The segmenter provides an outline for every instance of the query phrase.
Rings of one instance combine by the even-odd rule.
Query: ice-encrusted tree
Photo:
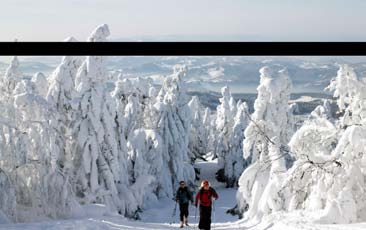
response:
[[[216,125],[215,123],[216,119],[216,113],[212,113],[210,109],[210,108],[207,107],[205,110],[203,117],[203,122],[207,138],[207,150],[208,154],[209,152],[213,153],[215,149],[216,143]]]
[[[49,124],[55,132],[50,137],[51,144],[53,149],[53,155],[58,172],[63,176],[65,186],[66,184],[71,185],[73,182],[74,171],[73,164],[74,155],[73,148],[77,142],[72,137],[73,130],[72,129],[76,112],[74,107],[76,106],[74,101],[76,97],[75,80],[77,71],[81,64],[81,59],[77,57],[64,56],[59,65],[50,76],[50,85],[46,97],[48,104],[52,106],[53,114],[52,113],[53,118],[49,120]],[[75,194],[68,191],[71,195],[75,198]]]
[[[136,94],[132,94],[130,95],[129,95],[127,100],[128,102],[126,105],[124,115],[125,113],[126,128],[125,133],[126,131],[127,136],[133,132],[135,130],[143,126],[143,114],[141,104],[139,103],[139,99]]]
[[[17,220],[16,205],[16,195],[14,185],[9,175],[0,167],[0,186],[1,190],[0,195],[0,224],[10,223],[15,221]]]
[[[131,157],[130,159],[127,148],[128,139],[134,135],[134,131],[145,128],[150,129],[154,128],[151,122],[153,122],[153,114],[150,112],[156,96],[153,92],[153,90],[149,80],[138,78],[125,78],[120,74],[115,84],[115,88],[111,94],[115,104],[114,106],[116,109],[115,116],[118,144],[118,148],[121,153],[123,159],[129,158],[129,160],[120,162],[123,168],[129,168],[129,173],[125,175],[123,181],[128,181],[129,185],[135,182],[133,178],[133,167],[130,166],[134,164]]]
[[[150,86],[147,99],[145,101],[145,108],[143,114],[144,123],[144,127],[148,129],[156,129],[157,127],[157,120],[156,122],[158,112],[154,106],[157,101],[158,90],[154,86]]]
[[[73,145],[72,136],[72,126],[75,114],[74,101],[76,96],[75,83],[74,85],[77,71],[81,64],[80,58],[74,57],[66,56],[62,58],[61,63],[52,74],[50,78],[50,86],[46,98],[49,104],[54,106],[54,112],[55,119],[50,121],[50,125],[57,130],[56,136],[54,137],[54,144],[62,147],[60,153],[56,153],[59,163],[63,169],[64,173],[69,177],[72,169],[72,143]]]
[[[243,158],[243,147],[244,131],[248,124],[248,109],[246,104],[239,101],[236,103],[230,92],[229,87],[223,87],[221,91],[222,95],[220,99],[221,104],[217,107],[216,128],[217,135],[211,138],[215,138],[216,147],[215,151],[218,158],[218,163],[220,170],[216,173],[218,181],[226,182],[228,188],[236,185],[238,180],[246,165],[246,164]]]
[[[366,199],[364,187],[365,179],[365,171],[366,118],[365,90],[366,84],[358,79],[353,69],[347,65],[341,65],[336,77],[331,82],[329,89],[333,90],[340,110],[343,115],[339,120],[329,120],[323,111],[328,111],[324,106],[317,108],[309,119],[295,134],[289,144],[296,160],[293,166],[289,171],[283,185],[284,203],[284,209],[291,211],[295,209],[316,210],[323,210],[316,222],[322,223],[349,223],[366,219]]]
[[[326,89],[334,92],[333,96],[337,98],[337,104],[339,108],[339,114],[342,114],[339,124],[342,128],[346,128],[351,125],[359,123],[362,121],[363,111],[363,103],[360,103],[363,96],[362,91],[365,83],[359,80],[354,70],[350,66],[346,65],[341,65],[339,69],[335,78],[331,80],[330,85]]]
[[[245,139],[244,135],[244,131],[247,126],[249,121],[248,116],[248,107],[246,103],[239,101],[237,105],[237,112],[234,118],[234,123],[232,129],[232,133],[229,140],[229,151],[224,157],[224,165],[226,181],[228,187],[233,187],[237,185],[239,177],[240,177],[244,169],[248,166],[248,162],[243,158],[243,140]]]
[[[151,109],[156,97],[155,93],[155,89],[152,85],[151,79],[133,78],[125,78],[123,79],[121,73],[119,76],[119,80],[117,80],[115,88],[111,95],[116,99],[118,109],[118,113],[124,115],[124,122],[123,122],[125,135],[127,140],[128,135],[135,130],[140,128],[145,127],[153,128],[152,121],[153,117]]]
[[[129,135],[128,142],[128,153],[129,162],[130,178],[134,195],[136,198],[137,207],[143,208],[146,201],[157,201],[159,192],[162,187],[163,182],[166,178],[162,171],[163,163],[163,143],[161,137],[155,130],[143,129],[137,129]],[[140,186],[144,184],[149,184],[149,186]]]
[[[0,127],[0,131],[2,134],[0,137],[2,143],[0,149],[4,158],[6,158],[12,162],[17,161],[17,155],[21,154],[22,150],[21,149],[22,135],[18,135],[20,131],[17,128],[19,120],[18,117],[19,116],[14,105],[14,97],[16,86],[22,79],[22,74],[19,69],[19,62],[17,57],[13,57],[10,64],[6,70],[4,76],[1,76],[0,83],[0,105],[2,109],[0,111],[0,117],[3,123]],[[8,157],[4,155],[8,155],[9,159]]]
[[[2,221],[11,222],[17,220],[15,187],[11,177],[11,172],[14,168],[14,163],[18,162],[16,153],[23,152],[24,146],[20,143],[24,143],[22,132],[17,128],[14,104],[14,90],[17,82],[21,80],[21,74],[19,70],[19,62],[17,57],[13,57],[10,64],[5,73],[0,79],[0,107],[2,108],[0,112],[0,213]]]
[[[190,162],[188,145],[189,141],[189,136],[191,121],[191,114],[188,105],[188,101],[184,84],[183,79],[187,71],[185,67],[179,66],[175,66],[174,73],[166,78],[158,95],[158,99],[154,106],[157,112],[156,113],[157,129],[163,141],[163,163],[162,172],[165,176],[159,196],[166,196],[171,197],[178,185],[178,181],[185,180],[188,185],[193,185],[195,174],[194,169]]]
[[[320,105],[315,108],[310,114],[310,117],[315,118],[319,117],[320,118],[324,118],[330,120],[331,120],[332,117],[331,110],[330,100],[327,99],[323,101],[323,105]]]
[[[217,135],[215,143],[216,143],[215,148],[215,154],[218,158],[218,164],[220,169],[224,169],[225,159],[225,155],[227,155],[229,151],[230,145],[229,140],[232,132],[233,122],[233,117],[236,115],[231,112],[237,109],[232,107],[237,106],[233,101],[229,87],[226,86],[221,89],[222,98],[219,99],[220,103],[217,107],[215,125],[216,123],[216,135]]]
[[[13,175],[17,200],[17,218],[21,221],[29,221],[38,216],[63,217],[69,217],[78,205],[73,197],[69,181],[62,172],[62,168],[58,163],[58,154],[61,150],[62,146],[54,144],[54,142],[57,131],[51,124],[55,119],[55,109],[45,100],[44,95],[47,90],[48,83],[45,77],[36,74],[31,80],[23,80],[16,85],[14,103],[19,113],[19,122],[18,129],[22,131],[25,148],[18,160],[16,169]],[[31,210],[30,214],[24,210]]]
[[[190,159],[191,157],[193,163],[196,158],[202,158],[203,155],[207,153],[207,147],[208,137],[206,134],[206,130],[204,126],[203,119],[203,115],[202,113],[203,107],[200,102],[198,97],[197,96],[193,96],[191,100],[188,104],[188,105],[191,110],[192,114],[192,118],[189,141]]]
[[[288,154],[287,147],[288,140],[286,139],[287,135],[287,112],[289,108],[288,104],[291,87],[291,83],[286,70],[273,65],[273,67],[264,67],[260,69],[260,84],[257,89],[258,95],[254,105],[254,112],[251,116],[249,126],[245,129],[244,150],[244,155],[245,159],[250,161],[251,165],[243,172],[239,180],[239,188],[237,193],[237,197],[239,208],[242,212],[248,208],[250,208],[244,213],[247,218],[259,218],[263,215],[280,208],[281,204],[279,201],[278,192],[282,175],[286,170],[286,163],[284,157]]]
[[[315,188],[324,186],[322,178],[323,178],[325,171],[321,170],[325,162],[332,160],[331,153],[337,142],[337,130],[334,124],[325,118],[323,117],[314,117],[304,122],[303,126],[296,132],[289,143],[290,148],[296,160],[293,165],[289,170],[288,175],[284,183],[286,190],[287,188],[286,194],[288,206],[287,205],[288,210],[293,210],[302,207],[306,208],[308,206],[310,210],[320,208],[321,202],[315,201],[325,194],[320,194],[321,192],[316,192],[311,195],[311,191]],[[312,182],[312,177],[316,178],[317,182]],[[317,173],[317,166],[321,167]],[[309,200],[304,202],[307,196]]]
[[[22,162],[22,156],[26,155],[26,135],[19,127],[19,122],[17,110],[14,106],[14,91],[17,83],[21,81],[22,75],[19,70],[19,62],[17,57],[13,57],[10,64],[5,73],[0,79],[0,108],[1,106],[0,115],[0,218],[3,223],[18,221],[17,204],[16,189],[16,185],[13,181],[16,168],[19,167]]]
[[[128,90],[129,84],[128,86],[129,81],[118,80],[115,85],[115,88],[111,94],[112,100],[110,104],[110,108],[114,108],[114,117],[117,143],[119,155],[121,159],[128,159],[127,141],[128,135],[126,132],[126,127],[127,125],[125,119],[125,109],[127,102]],[[129,179],[129,174],[127,173],[121,175],[120,182],[121,185],[125,186],[124,190],[127,190],[127,186],[130,184]],[[120,167],[124,169],[128,168],[128,160],[120,160],[119,163]]]
[[[126,159],[123,151],[119,151],[118,139],[116,137],[116,124],[115,122],[116,114],[114,101],[106,87],[106,71],[103,62],[104,57],[98,56],[88,56],[79,69],[75,79],[77,91],[79,95],[79,103],[78,107],[79,113],[75,127],[75,137],[77,141],[75,156],[74,166],[77,170],[76,174],[77,180],[75,184],[75,189],[80,199],[87,203],[92,202],[100,202],[105,203],[110,210],[115,210],[124,215],[132,215],[134,211],[129,207],[134,200],[129,199],[131,195],[130,191],[125,181],[127,170],[125,163]],[[110,33],[107,25],[104,24],[96,28],[87,41],[94,42],[105,41]]]
[[[41,96],[45,98],[46,98],[47,93],[49,88],[47,77],[41,72],[37,72],[32,78],[31,80],[35,88],[35,89],[39,94]]]
[[[13,57],[10,64],[6,70],[5,74],[1,79],[0,81],[1,85],[1,91],[0,93],[2,102],[6,102],[14,98],[12,96],[17,83],[21,81],[22,75],[22,74],[19,69],[19,62],[17,56]]]

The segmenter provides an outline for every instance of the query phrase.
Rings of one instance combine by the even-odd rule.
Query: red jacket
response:
[[[210,187],[208,190],[206,190],[202,188],[199,191],[196,196],[195,205],[197,205],[199,200],[200,200],[200,205],[203,206],[211,206],[212,202],[211,198],[217,199],[218,197],[217,193],[216,192],[213,188]]]

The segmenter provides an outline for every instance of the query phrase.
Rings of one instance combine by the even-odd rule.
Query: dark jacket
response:
[[[181,204],[189,203],[189,201],[193,202],[193,196],[189,189],[186,186],[182,188],[180,187],[179,187],[176,193],[175,200]]]
[[[208,190],[201,188],[197,194],[196,197],[195,205],[197,205],[199,200],[200,200],[200,205],[203,206],[211,206],[212,202],[212,197],[216,199],[218,198],[218,196],[215,190],[211,187],[210,186]]]

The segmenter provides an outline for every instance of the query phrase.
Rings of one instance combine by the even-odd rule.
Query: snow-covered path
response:
[[[207,162],[201,161],[196,162],[196,167],[200,168],[201,172],[200,176],[201,180],[204,179],[208,179],[210,182],[212,187],[218,192],[219,198],[215,203],[215,210],[212,214],[213,227],[225,226],[226,227],[234,224],[232,223],[239,219],[236,217],[226,213],[227,209],[234,207],[236,201],[235,200],[236,189],[226,189],[224,183],[217,182],[215,178],[215,172],[218,170],[217,165],[217,161],[209,161]],[[141,214],[141,218],[143,222],[150,223],[169,223],[173,222],[172,226],[178,226],[179,220],[179,211],[177,206],[176,216],[172,219],[172,215],[175,203],[170,200],[164,200],[155,205],[154,203],[154,208],[150,208],[145,211]],[[199,217],[198,210],[195,217],[195,207],[190,204],[189,215],[189,222],[192,226],[198,224]],[[201,181],[197,181],[197,185],[198,187]]]

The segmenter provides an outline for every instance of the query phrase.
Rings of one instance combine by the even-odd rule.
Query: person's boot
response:
[[[183,221],[180,221],[180,228],[183,228]]]
[[[190,226],[188,224],[188,218],[186,217],[184,217],[184,222],[186,226]]]

